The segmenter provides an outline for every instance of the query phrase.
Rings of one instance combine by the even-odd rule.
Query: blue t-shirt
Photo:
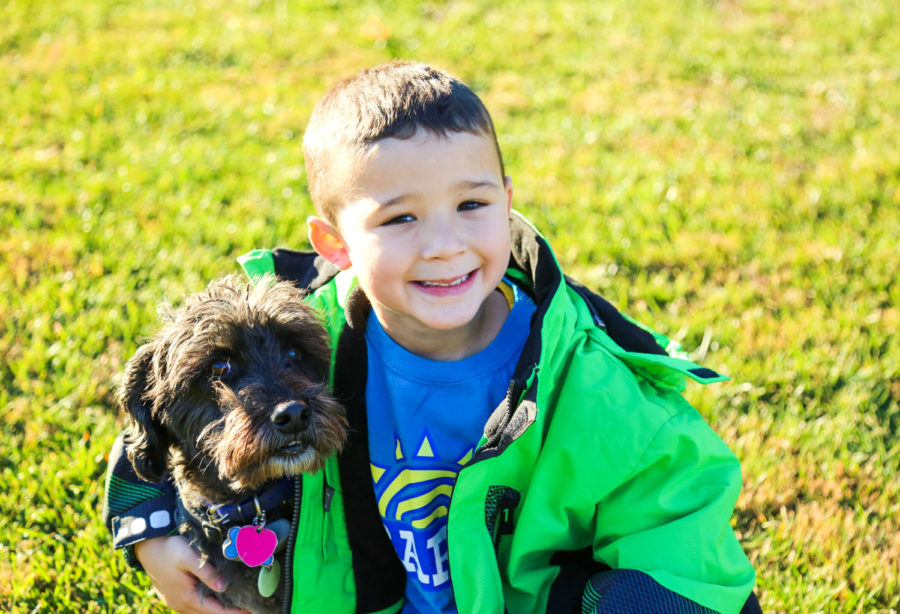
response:
[[[367,323],[368,368],[366,395],[370,464],[377,502],[384,525],[396,550],[408,573],[404,614],[440,612],[455,613],[456,608],[451,587],[447,545],[447,517],[451,494],[458,472],[470,459],[482,435],[485,422],[496,407],[502,402],[528,333],[534,303],[511,283],[504,293],[515,301],[501,329],[489,346],[474,355],[458,361],[435,361],[412,354],[388,336],[373,313]]]

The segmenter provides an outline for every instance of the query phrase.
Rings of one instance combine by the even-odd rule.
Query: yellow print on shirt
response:
[[[407,523],[417,530],[426,529],[434,520],[447,516],[449,501],[458,472],[472,457],[474,447],[469,449],[462,457],[450,463],[440,461],[436,456],[431,442],[426,433],[414,456],[406,458],[398,439],[395,448],[396,465],[389,467],[381,467],[374,463],[370,464],[380,514],[384,519]]]

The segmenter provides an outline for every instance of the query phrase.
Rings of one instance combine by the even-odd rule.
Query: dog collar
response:
[[[270,519],[279,516],[278,511],[288,509],[293,503],[294,482],[289,479],[283,479],[270,485],[239,503],[231,504],[217,504],[206,502],[188,507],[176,488],[176,513],[179,523],[189,518],[200,527],[211,541],[217,534],[220,541],[227,532],[226,527],[230,525],[251,525],[263,509]],[[286,515],[290,519],[290,512]]]
[[[203,506],[208,521],[217,526],[233,524],[248,524],[258,517],[260,509],[273,511],[293,501],[293,480],[283,479],[276,482],[241,502],[236,504],[210,504]]]

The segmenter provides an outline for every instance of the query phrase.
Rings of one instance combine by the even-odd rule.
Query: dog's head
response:
[[[158,334],[129,360],[119,394],[120,404],[130,417],[128,453],[135,470],[144,480],[157,481],[166,470],[170,450],[173,462],[185,472],[212,487],[226,485],[234,492],[250,491],[277,477],[318,470],[330,454],[341,448],[346,436],[346,421],[342,407],[331,397],[326,382],[331,356],[327,333],[314,312],[301,301],[301,292],[289,282],[266,279],[254,285],[233,276],[212,282],[206,290],[188,298],[183,306],[174,310],[165,306],[160,312],[164,323]]]

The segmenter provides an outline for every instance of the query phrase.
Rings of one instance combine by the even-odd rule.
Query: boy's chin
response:
[[[399,332],[403,336],[424,338],[434,336],[466,333],[470,329],[476,329],[479,324],[479,316],[482,312],[481,308],[469,306],[461,308],[437,310],[419,309],[413,311],[398,319],[391,318],[388,322],[381,321],[383,326],[391,334]]]
[[[425,329],[438,333],[461,333],[470,328],[477,327],[479,310],[474,310],[470,309],[455,313],[442,314],[440,315],[430,314],[423,318],[417,318],[419,322]]]
[[[430,330],[440,333],[467,333],[482,335],[493,329],[499,329],[508,312],[508,308],[505,297],[499,292],[492,292],[481,302],[456,305],[451,307],[429,311],[418,320]]]

